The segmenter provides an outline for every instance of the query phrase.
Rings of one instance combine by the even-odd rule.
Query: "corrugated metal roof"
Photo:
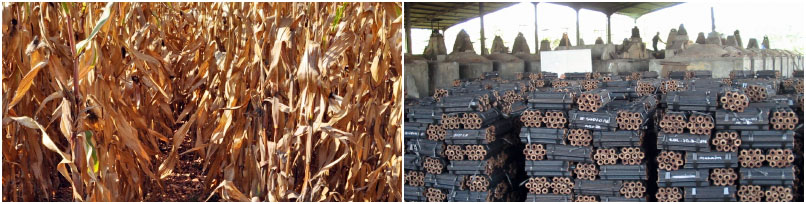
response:
[[[434,28],[443,29],[469,20],[473,18],[479,17],[479,2],[411,2],[404,5],[406,9],[409,9],[409,14],[404,18],[408,18],[412,25],[411,28],[422,28],[429,29]],[[517,3],[499,2],[484,2],[484,14],[492,13],[506,7],[512,6]]]
[[[479,17],[479,2],[411,2],[405,4],[406,9],[410,9],[407,17],[411,23],[411,28],[423,28],[428,29],[435,28],[442,29]],[[574,8],[586,9],[601,12],[607,14],[616,13],[636,18],[649,13],[683,3],[681,2],[556,2],[552,4],[564,5]],[[518,3],[515,2],[484,2],[484,11],[481,13],[488,14]]]
[[[633,18],[637,18],[643,15],[659,10],[683,3],[684,2],[556,2],[555,4],[568,6],[574,8],[578,8],[591,10],[601,12],[607,14],[612,14],[612,13],[625,15]]]

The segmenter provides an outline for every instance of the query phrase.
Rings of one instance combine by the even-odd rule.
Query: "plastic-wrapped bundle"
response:
[[[735,186],[724,186],[726,187],[718,186],[709,186],[705,187],[684,187],[684,201],[689,202],[717,202],[736,201],[735,194],[736,190]]]
[[[741,136],[742,144],[739,146],[744,149],[771,149],[776,148],[789,149],[793,149],[795,140],[794,139],[795,135],[796,135],[794,131],[741,131]]]
[[[715,90],[720,88],[725,85],[723,83],[721,79],[714,79],[708,78],[706,79],[693,79],[689,81],[688,80],[687,87],[688,85],[688,90],[692,91],[709,90]]]
[[[492,200],[488,200],[489,194],[488,192],[476,192],[464,190],[457,190],[452,193],[450,193],[448,198],[450,202],[487,202]]]
[[[645,72],[641,72],[641,78],[644,79],[655,79],[659,77],[658,73],[655,71],[643,71]]]
[[[413,154],[405,154],[404,157],[404,169],[407,170],[422,170],[422,161],[419,155]]]
[[[596,130],[607,130],[612,131],[618,129],[617,116],[617,112],[602,109],[596,112],[589,112],[573,110],[569,111],[569,118],[570,128],[574,128]]]
[[[453,95],[442,97],[438,103],[436,103],[436,107],[440,108],[446,113],[479,111],[482,112],[486,111],[490,109],[492,104],[495,102],[495,98],[490,90],[481,90],[483,91],[478,91]]]
[[[793,167],[780,168],[766,167],[761,167],[759,168],[740,168],[739,171],[740,176],[739,183],[741,185],[762,185],[766,186],[771,185],[790,186],[794,184],[795,175]]]
[[[658,181],[657,183],[659,187],[686,187],[705,186],[709,185],[709,169],[680,169],[674,171],[658,170]]]
[[[508,120],[500,120],[486,127],[479,129],[462,129],[446,130],[445,141],[448,144],[489,144],[495,142],[501,138],[507,137],[512,130],[512,123]]]
[[[623,196],[599,196],[600,202],[648,202],[646,201],[647,199],[645,198],[626,198]]]
[[[615,131],[593,131],[592,133],[593,139],[592,143],[594,147],[601,148],[624,147],[641,146],[643,140],[644,132],[643,130],[636,131],[632,130],[619,130]]]
[[[536,109],[566,110],[570,110],[574,102],[574,98],[572,93],[564,92],[530,92],[527,97],[527,101],[530,107]]]
[[[571,177],[570,162],[566,161],[554,160],[542,160],[540,161],[525,161],[525,166],[524,168],[528,176],[533,177]]]
[[[539,194],[541,195],[533,194],[528,194],[525,202],[572,202],[573,200],[571,195],[564,195],[544,194]]]
[[[668,110],[679,111],[713,111],[717,110],[717,106],[719,102],[718,97],[718,93],[717,91],[705,89],[706,90],[691,91],[669,92],[663,96],[662,102],[666,104]]]
[[[616,165],[601,165],[599,168],[599,177],[604,180],[645,180],[648,178],[646,164],[634,165],[626,165],[618,164]]]
[[[592,74],[589,72],[570,72],[564,74],[566,80],[577,80],[590,79],[592,78]]]
[[[425,174],[424,183],[426,187],[430,187],[448,189],[457,189],[463,185],[464,180],[463,176],[456,175],[450,174]]]
[[[752,72],[754,71],[746,70],[732,70],[729,75],[731,79],[751,79],[755,77],[755,74]]]
[[[436,123],[441,117],[443,113],[442,109],[438,108],[433,105],[423,105],[421,104],[419,105],[406,106],[405,118],[407,122],[421,123],[425,124]],[[416,125],[407,123],[407,128],[409,124],[410,125]]]
[[[407,122],[404,125],[404,139],[425,139],[427,135],[426,133],[427,129],[427,125],[423,123]]]
[[[571,161],[593,163],[591,156],[593,151],[591,147],[578,147],[567,145],[563,145],[547,144],[546,147],[547,156],[546,154],[547,159],[552,160],[556,160]]]
[[[576,179],[574,187],[574,193],[579,194],[588,195],[611,196],[615,196],[619,195],[619,191],[622,187],[622,180],[592,180]]]
[[[779,70],[759,70],[755,72],[755,77],[759,79],[777,79],[781,77],[781,71]]]
[[[716,129],[745,130],[769,130],[769,116],[770,114],[769,109],[759,108],[748,108],[743,112],[734,112],[722,109],[717,110],[715,119]]]
[[[405,185],[404,188],[404,198],[402,198],[406,201],[412,202],[422,202],[426,201],[426,197],[422,195],[425,187],[419,186],[416,187],[414,186]]]
[[[804,71],[802,70],[794,70],[793,73],[793,78],[803,78],[804,76],[803,72],[804,74]]]
[[[686,152],[684,168],[688,169],[705,168],[734,168],[738,167],[738,154],[735,152]]]
[[[710,148],[709,143],[710,135],[698,135],[685,133],[679,134],[663,133],[659,133],[657,139],[657,145],[659,150],[691,151],[710,152]]]
[[[541,144],[562,144],[564,141],[566,133],[566,129],[544,128],[536,128],[522,127],[519,135],[521,143],[528,144],[536,143]]]
[[[434,157],[442,156],[444,152],[445,148],[445,144],[440,141],[434,141],[423,139],[415,139],[413,140],[408,140],[406,144],[406,148],[407,152]]]

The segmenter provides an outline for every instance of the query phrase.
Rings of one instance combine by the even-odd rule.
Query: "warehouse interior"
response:
[[[584,2],[534,3],[535,17],[514,19],[534,23],[534,40],[539,46],[529,46],[522,32],[514,36],[485,36],[485,23],[484,16],[515,4],[503,2],[411,2],[404,5],[406,41],[405,70],[404,179],[404,201],[452,202],[518,201],[535,202],[658,202],[803,201],[803,54],[792,50],[773,48],[766,36],[741,36],[739,29],[729,33],[717,33],[718,22],[711,7],[711,32],[689,33],[683,24],[669,29],[661,47],[647,43],[638,25],[629,30],[611,30],[610,17],[616,13],[637,19],[644,15],[682,4],[678,2]],[[538,4],[555,4],[570,7],[577,12],[574,40],[563,34],[557,46],[541,38],[537,13]],[[583,9],[604,13],[607,17],[606,35],[587,45],[580,39],[579,12]],[[480,30],[459,31],[451,48],[445,45],[445,29],[476,18],[480,19]],[[432,30],[422,54],[412,54],[412,28]],[[622,40],[611,38],[613,32],[630,32],[630,37]],[[468,32],[480,32],[480,39],[470,38]],[[493,46],[486,46],[491,37]],[[480,52],[473,47],[480,44]]]

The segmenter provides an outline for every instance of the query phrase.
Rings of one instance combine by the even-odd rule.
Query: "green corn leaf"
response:
[[[337,10],[336,15],[332,23],[331,28],[331,29],[335,30],[337,27],[342,18],[345,7],[345,5],[341,5]]]
[[[90,34],[88,38],[81,41],[76,44],[76,51],[80,54],[90,41],[92,39],[93,39],[100,30],[105,24],[108,20],[111,15],[113,3],[109,2],[106,6],[103,13]]]
[[[340,24],[341,19],[343,16],[344,10],[345,8],[348,4],[345,2],[337,8],[336,15],[330,27],[331,31],[331,32],[335,32],[338,27],[339,22]],[[327,35],[326,35],[322,37],[322,43],[323,47],[327,47]]]
[[[66,15],[67,14],[69,17],[70,12],[68,4],[70,2],[64,2],[60,3],[60,4]]]
[[[32,3],[27,3],[29,2],[25,3],[26,12],[26,16],[30,16],[31,14],[31,6],[30,4]]]
[[[99,170],[99,162],[96,149],[92,139],[93,135],[92,131],[87,130],[87,131],[83,132],[85,133],[85,139],[86,143],[85,148],[86,148],[88,152],[88,156],[87,160],[90,160],[87,162],[92,162],[92,168],[93,172],[97,173]]]

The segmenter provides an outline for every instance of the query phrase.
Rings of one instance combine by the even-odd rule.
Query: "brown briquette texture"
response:
[[[739,152],[739,157],[738,157],[741,167],[746,168],[756,168],[761,167],[763,162],[766,160],[766,156],[764,155],[760,149],[744,149]]]
[[[764,193],[766,200],[764,201],[769,202],[788,202],[792,201],[793,198],[792,189],[787,187],[779,186],[770,186]]]
[[[659,164],[659,168],[662,169],[669,171],[676,170],[680,168],[684,163],[683,156],[681,153],[670,151],[663,151],[657,156],[656,160]]]
[[[679,202],[682,198],[683,197],[682,193],[680,189],[675,187],[665,187],[661,188],[658,188],[658,192],[656,194],[656,198],[661,202]]]

